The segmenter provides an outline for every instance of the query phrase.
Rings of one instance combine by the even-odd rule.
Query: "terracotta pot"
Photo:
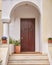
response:
[[[48,40],[48,43],[52,43],[52,40]]]
[[[4,44],[7,44],[7,40],[2,40],[3,45]]]
[[[15,53],[20,53],[21,46],[15,46]]]

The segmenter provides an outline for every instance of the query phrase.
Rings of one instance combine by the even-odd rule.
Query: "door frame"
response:
[[[21,41],[21,21],[22,19],[26,19],[33,20],[34,19],[34,23],[35,22],[35,18],[25,18],[20,18],[20,43]],[[35,45],[36,47],[35,42],[35,30],[34,32],[34,46],[35,44],[34,49],[34,53],[36,50]],[[34,30],[35,28],[35,24],[34,25]]]

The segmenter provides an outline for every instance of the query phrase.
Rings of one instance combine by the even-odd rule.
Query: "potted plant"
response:
[[[7,37],[3,36],[2,39],[2,44],[7,44]]]
[[[17,41],[16,39],[15,44],[15,53],[20,53],[20,47],[21,49],[20,41]]]
[[[14,40],[11,38],[9,38],[9,53],[10,55],[14,53]]]
[[[52,43],[52,38],[48,38],[48,43]]]

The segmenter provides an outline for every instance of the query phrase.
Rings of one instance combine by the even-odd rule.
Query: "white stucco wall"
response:
[[[39,22],[40,18],[40,14],[38,10],[34,7],[30,5],[25,6],[27,5],[22,5],[18,7],[17,7],[13,13],[11,17],[12,17],[11,20],[11,22],[9,28],[9,33],[10,37],[14,38],[12,39],[20,40],[20,18],[35,18],[35,43],[36,51],[39,51],[39,44],[40,44],[39,40],[39,36],[40,28],[39,29],[40,25],[39,27],[40,20]]]

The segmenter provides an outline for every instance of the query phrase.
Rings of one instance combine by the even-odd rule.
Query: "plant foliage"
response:
[[[20,41],[15,40],[17,41],[15,41],[15,46],[19,46],[20,45]]]
[[[52,38],[48,38],[48,40],[52,40]]]

